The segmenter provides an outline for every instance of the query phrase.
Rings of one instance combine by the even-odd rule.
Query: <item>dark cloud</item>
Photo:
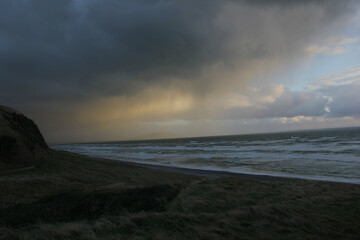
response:
[[[355,1],[319,0],[292,1],[270,0],[198,0],[194,1],[156,0],[52,0],[13,0],[0,2],[0,103],[15,107],[28,114],[45,127],[45,135],[52,133],[53,139],[60,132],[65,140],[82,123],[82,129],[94,129],[100,125],[119,124],[121,112],[112,115],[112,123],[108,122],[106,114],[116,112],[116,106],[120,105],[124,116],[130,111],[133,116],[143,119],[150,118],[155,120],[159,114],[164,119],[181,116],[182,119],[188,119],[212,117],[211,109],[213,103],[226,97],[228,90],[242,90],[242,83],[254,79],[267,84],[267,69],[281,66],[286,67],[304,54],[303,50],[310,40],[322,37],[332,28],[346,19]],[[286,94],[272,104],[267,105],[268,110],[252,108],[227,113],[219,106],[219,112],[228,118],[286,116],[323,114],[324,98],[318,98],[313,105],[314,96],[292,93],[286,98]],[[93,120],[88,126],[89,114],[103,109],[107,110],[101,120]],[[152,113],[154,109],[158,112],[157,116],[144,116],[140,112]],[[177,106],[178,112],[169,110],[169,102]],[[140,106],[144,101],[146,106]]]
[[[305,4],[303,1],[147,1],[109,0],[105,2],[97,0],[90,1],[72,0],[51,1],[31,0],[27,1],[15,0],[0,2],[0,62],[1,100],[7,102],[28,100],[37,101],[47,101],[53,99],[90,97],[94,95],[108,95],[129,94],[150,84],[166,82],[173,78],[196,80],[202,73],[204,67],[221,62],[226,67],[238,68],[240,62],[272,55],[280,49],[278,44],[282,44],[283,50],[289,52],[297,42],[302,40],[301,34],[307,36],[316,29],[291,20],[281,26],[284,30],[280,30],[266,22],[266,12],[258,12],[254,9],[245,9],[248,5],[253,8],[270,7],[292,7]],[[344,8],[337,8],[337,1],[306,1],[306,5],[319,4],[324,16],[321,20],[314,22],[314,25],[335,19],[338,14],[333,14],[335,8],[340,13]],[[279,31],[285,31],[292,44],[277,42],[276,35],[280,38],[285,34]],[[272,24],[282,24],[280,18]],[[273,31],[273,37],[267,35]]]
[[[108,85],[112,88],[130,88],[133,81],[149,81],[153,78],[162,78],[166,75],[171,74],[177,76],[190,76],[193,70],[210,61],[214,61],[220,51],[212,41],[221,41],[219,35],[208,26],[216,13],[216,9],[213,4],[201,5],[197,4],[191,5],[174,1],[116,1],[112,0],[105,3],[101,1],[91,1],[87,3],[80,1],[20,1],[2,2],[0,31],[1,47],[0,61],[2,82],[15,92],[32,92],[34,88],[42,88],[44,92],[58,93],[60,96],[67,92],[64,88],[69,89],[71,95],[71,88],[92,90],[107,89]],[[35,91],[31,97],[42,97],[43,93]]]

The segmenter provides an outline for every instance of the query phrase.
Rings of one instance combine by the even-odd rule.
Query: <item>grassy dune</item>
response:
[[[111,161],[100,160],[63,152],[51,151],[43,160],[31,165],[20,165],[15,168],[4,165],[0,166],[0,239],[360,239],[360,185],[311,181],[277,182],[260,182],[235,178],[207,178],[149,169]]]

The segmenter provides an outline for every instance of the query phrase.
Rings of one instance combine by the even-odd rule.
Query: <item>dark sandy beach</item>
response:
[[[155,164],[138,163],[126,161],[100,158],[99,159],[107,161],[113,161],[132,166],[140,167],[168,172],[174,172],[183,174],[196,176],[210,178],[225,178],[227,177],[264,182],[285,182],[304,181],[325,182],[329,182],[350,184],[354,184],[359,185],[359,183],[342,181],[328,180],[313,179],[304,177],[278,176],[269,175],[258,173],[250,174],[252,173],[244,173],[230,172],[218,170],[208,170],[200,169],[186,168],[173,166],[153,165]]]
[[[51,150],[42,161],[35,162],[30,166],[26,165],[7,171],[4,164],[0,176],[0,187],[2,191],[0,198],[0,239],[175,239],[357,239],[360,227],[359,201],[360,197],[359,185],[320,181],[308,181],[294,178],[232,173],[217,171],[190,169],[132,163],[122,161],[93,158],[71,153]]]
[[[268,182],[285,182],[303,180],[303,179],[292,177],[286,177],[266,175],[256,174],[252,174],[238,173],[222,171],[210,170],[194,169],[188,168],[174,167],[158,165],[139,163],[133,163],[125,161],[119,161],[119,162],[130,165],[143,167],[145,168],[158,170],[170,172],[175,172],[185,174],[198,176],[211,178],[232,177],[236,177],[236,178],[252,180]],[[112,161],[118,161],[117,159]],[[109,160],[108,158],[104,160]]]

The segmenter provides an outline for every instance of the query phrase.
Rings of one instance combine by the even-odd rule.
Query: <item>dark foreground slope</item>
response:
[[[260,182],[235,178],[203,178],[171,172],[148,169],[112,161],[100,160],[63,152],[49,151],[43,159],[30,167],[10,170],[0,170],[0,239],[357,239],[360,235],[360,185],[310,181],[274,182]]]

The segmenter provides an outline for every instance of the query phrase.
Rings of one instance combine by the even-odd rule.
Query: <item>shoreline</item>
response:
[[[105,158],[98,158],[102,160],[113,161],[132,166],[135,166],[144,168],[170,172],[183,173],[181,174],[191,175],[210,178],[215,178],[232,177],[249,180],[253,180],[263,182],[284,182],[307,181],[326,182],[335,183],[352,184],[359,185],[360,183],[344,181],[327,180],[319,179],[304,178],[295,176],[294,177],[290,176],[277,176],[262,174],[260,173],[258,174],[231,172],[219,170],[201,169],[192,168],[188,168],[173,166],[168,166],[143,163],[132,162],[121,160]]]
[[[288,177],[275,176],[256,174],[250,174],[230,172],[222,171],[197,169],[191,168],[186,168],[171,166],[166,166],[149,164],[141,163],[133,163],[119,160],[123,163],[135,166],[158,170],[170,172],[175,172],[189,175],[193,175],[203,177],[211,178],[234,177],[243,179],[260,181],[267,182],[286,182],[302,180],[304,179]]]

